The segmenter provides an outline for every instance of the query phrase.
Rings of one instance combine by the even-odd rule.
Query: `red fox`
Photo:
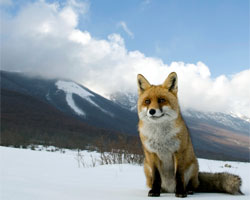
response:
[[[199,168],[187,127],[181,115],[177,94],[178,89],[177,78],[177,74],[172,71],[162,85],[151,85],[141,74],[137,75],[139,96],[138,101],[139,131],[145,156],[144,165],[144,170],[148,187],[151,188],[148,193],[148,196],[160,196],[161,192],[175,193],[175,197],[185,197],[189,194],[193,194],[193,192],[220,192],[234,194],[243,194],[240,190],[241,180],[238,176],[227,173],[211,173],[199,172]]]

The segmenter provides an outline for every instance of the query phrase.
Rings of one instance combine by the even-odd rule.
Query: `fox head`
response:
[[[152,122],[157,123],[175,120],[179,114],[179,108],[177,96],[178,87],[177,80],[177,75],[175,72],[171,72],[162,85],[151,85],[146,79],[143,75],[139,74],[137,75],[138,91],[139,95],[138,100],[138,115],[140,120],[147,122]]]

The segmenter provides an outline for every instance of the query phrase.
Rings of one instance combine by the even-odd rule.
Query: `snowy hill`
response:
[[[67,153],[39,151],[35,151],[5,147],[0,147],[1,162],[0,187],[0,195],[1,199],[5,200],[9,199],[14,200],[53,200],[57,199],[64,200],[72,199],[77,200],[101,199],[106,200],[113,200],[122,199],[126,200],[149,199],[147,196],[148,189],[145,184],[145,178],[142,166],[124,164],[118,165],[105,165],[85,168],[78,166],[76,159],[77,152],[65,150]],[[243,179],[242,188],[242,192],[246,195],[242,196],[235,196],[227,194],[217,194],[197,193],[188,196],[188,199],[196,199],[213,200],[216,198],[222,200],[241,200],[250,198],[250,172],[249,174],[250,163],[215,161],[211,160],[199,159],[200,170],[211,172],[230,172],[238,175]],[[98,154],[93,152],[82,152],[87,163],[91,163],[91,157],[98,157]],[[160,198],[169,199],[178,199],[172,194],[161,194]]]

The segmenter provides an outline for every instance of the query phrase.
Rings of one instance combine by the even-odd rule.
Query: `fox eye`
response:
[[[164,103],[166,100],[163,98],[158,98],[158,103]]]
[[[149,99],[146,99],[145,102],[148,106],[151,102]]]

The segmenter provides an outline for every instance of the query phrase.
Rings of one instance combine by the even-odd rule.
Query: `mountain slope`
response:
[[[129,111],[91,91],[83,86],[72,81],[64,80],[48,80],[37,77],[28,77],[23,74],[1,71],[1,88],[6,90],[13,91],[31,96],[43,102],[51,104],[55,108],[72,117],[76,118],[93,126],[121,132],[132,135],[137,135],[136,125],[137,121],[137,116]]]
[[[89,125],[75,118],[69,116],[61,112],[48,103],[40,101],[31,96],[3,89],[1,91],[1,144],[4,145],[25,146],[31,144],[35,144],[52,145],[60,147],[75,148],[81,148],[85,149],[90,145],[94,145],[98,142],[102,142],[108,144],[108,140],[113,140],[117,141],[118,137],[122,137],[126,140],[132,138],[114,131],[97,128]]]
[[[211,126],[215,126],[223,128],[228,130],[235,131],[236,131],[247,136],[249,135],[250,122],[248,120],[244,120],[233,115],[223,113],[215,112],[202,112],[189,109],[187,109],[182,112],[185,119],[194,120],[201,122],[210,124]]]

